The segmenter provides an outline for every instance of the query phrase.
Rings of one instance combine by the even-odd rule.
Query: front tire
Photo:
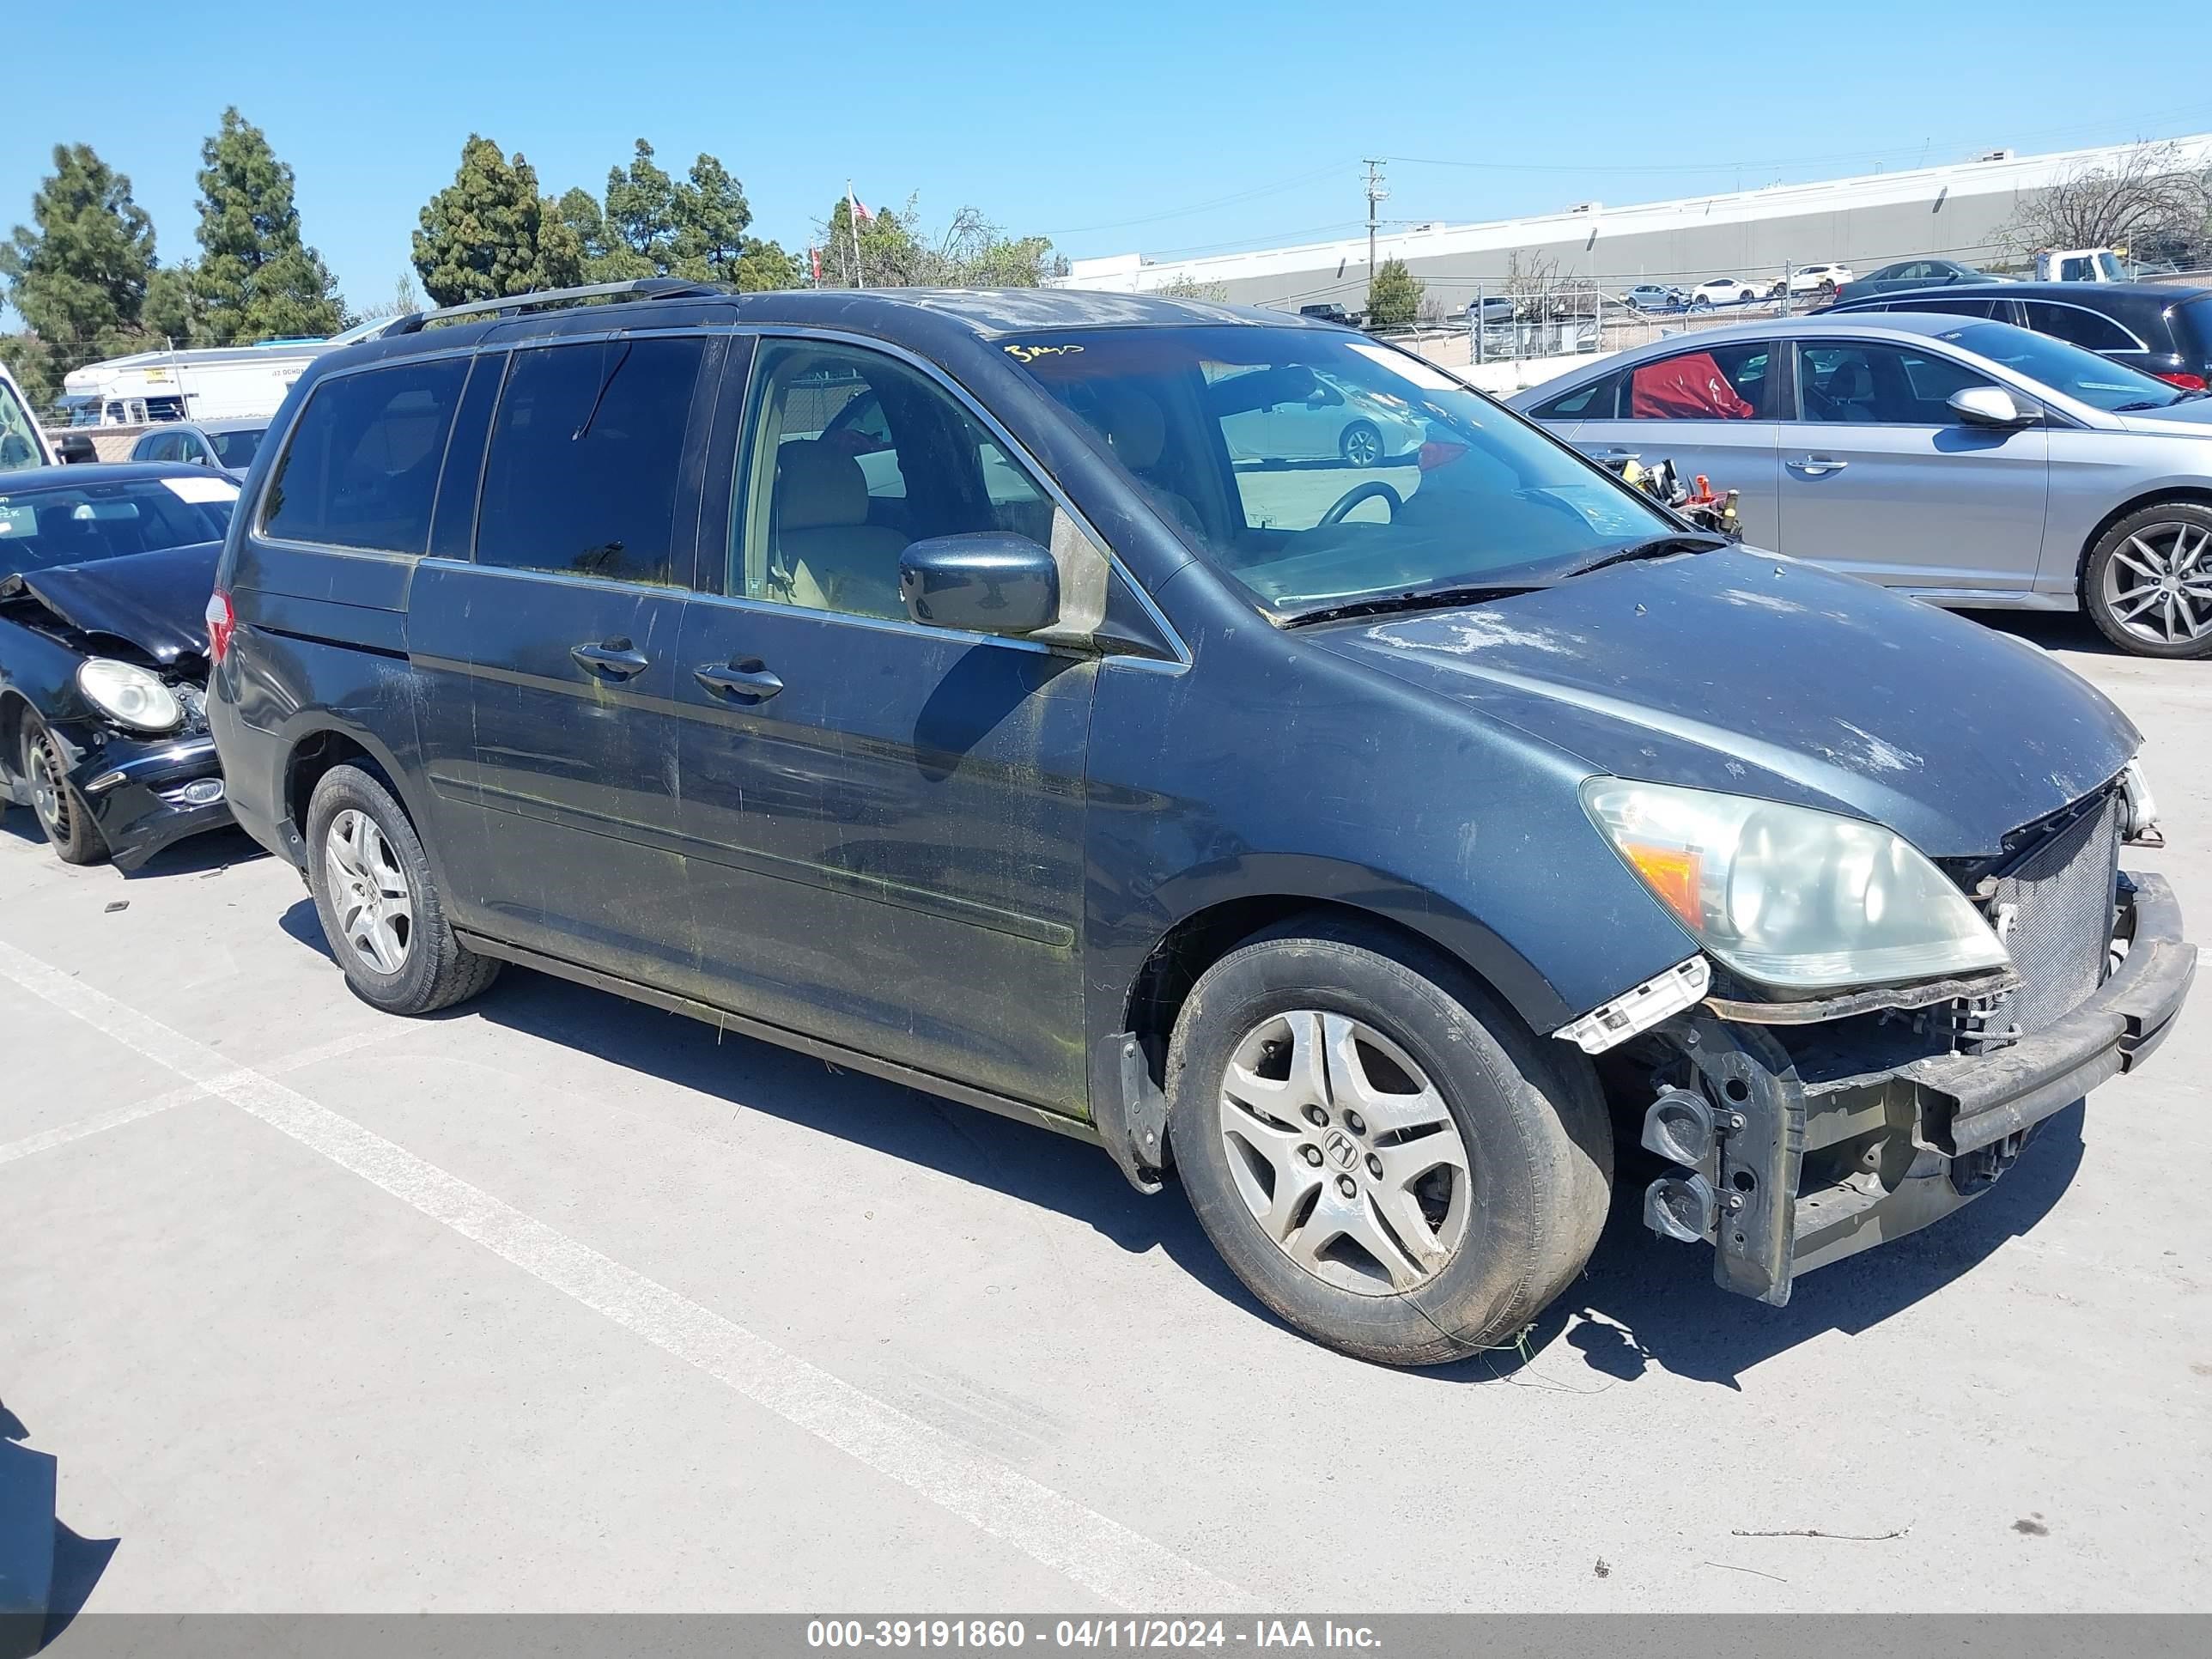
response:
[[[310,801],[307,836],[309,883],[325,939],[352,988],[365,1000],[385,1012],[410,1016],[426,1014],[465,1000],[485,989],[497,975],[501,963],[469,951],[459,942],[443,913],[441,895],[412,823],[382,780],[362,768],[340,764],[319,780]]]
[[[58,740],[38,716],[26,712],[21,734],[20,772],[30,787],[34,815],[50,846],[63,862],[78,866],[96,864],[106,859],[109,850],[84,798],[68,780],[66,765]]]
[[[1344,428],[1340,437],[1340,451],[1341,458],[1353,465],[1367,467],[1377,465],[1382,458],[1382,440],[1378,428],[1371,422],[1362,420],[1352,422]]]
[[[2135,656],[2190,660],[2212,655],[2212,508],[2191,501],[2154,504],[2119,520],[2099,539],[2083,563],[2081,601],[2096,627],[2116,647]]]
[[[1177,1021],[1168,1060],[1169,1132],[1176,1165],[1200,1224],[1237,1277],[1282,1319],[1324,1344],[1370,1361],[1413,1367],[1445,1363],[1510,1340],[1562,1291],[1585,1263],[1607,1217],[1612,1170],[1610,1127],[1593,1072],[1579,1054],[1555,1055],[1468,975],[1442,956],[1334,918],[1316,917],[1276,928],[1225,956],[1197,981]]]

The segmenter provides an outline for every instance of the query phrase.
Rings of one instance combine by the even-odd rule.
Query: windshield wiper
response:
[[[1367,616],[1470,605],[1535,590],[1535,584],[1490,584],[1448,586],[1411,589],[1345,602],[1293,614],[1281,620],[1279,626],[1289,629]]]
[[[1698,553],[1723,549],[1734,544],[1724,537],[1693,532],[1678,532],[1651,538],[1602,554],[1563,572],[1561,580],[1591,573],[1614,565],[1683,553]]]

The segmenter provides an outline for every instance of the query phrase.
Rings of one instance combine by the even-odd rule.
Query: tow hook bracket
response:
[[[1133,1188],[1148,1195],[1163,1188],[1162,1171],[1166,1166],[1166,1096],[1153,1079],[1139,1037],[1127,1031],[1103,1037],[1094,1048],[1091,1067],[1091,1095],[1093,1122],[1103,1146]]]
[[[1715,1279],[1722,1287],[1779,1307],[1789,1300],[1795,1250],[1796,1195],[1801,1171],[1804,1136],[1803,1101],[1788,1053],[1760,1028],[1730,1026],[1703,1013],[1692,1020],[1684,1044],[1716,1116],[1717,1153]]]

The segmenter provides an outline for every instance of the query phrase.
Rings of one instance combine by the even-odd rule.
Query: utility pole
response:
[[[1364,181],[1367,213],[1369,291],[1368,309],[1371,315],[1373,306],[1373,289],[1376,278],[1376,245],[1378,225],[1376,209],[1379,203],[1387,198],[1389,192],[1382,181],[1382,160],[1376,158],[1367,158],[1364,163],[1366,170]]]

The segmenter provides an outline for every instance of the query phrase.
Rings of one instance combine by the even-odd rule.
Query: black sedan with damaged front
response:
[[[237,487],[195,466],[131,465],[44,469],[10,476],[0,495],[0,804],[30,805],[47,841],[64,861],[85,865],[107,858],[128,872],[178,838],[230,822],[219,764],[204,714],[208,647],[204,611]]]

